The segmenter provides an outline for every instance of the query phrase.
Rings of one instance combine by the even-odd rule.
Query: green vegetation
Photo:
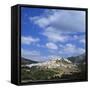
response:
[[[30,81],[37,80],[54,80],[67,79],[84,79],[85,78],[84,73],[85,72],[72,72],[68,74],[69,73],[64,72],[64,70],[59,68],[51,68],[53,69],[46,68],[48,69],[43,68],[31,67],[33,68],[23,67],[21,70],[21,80],[24,81],[30,80],[28,81],[32,80]]]
[[[25,69],[25,67],[21,69],[21,80],[45,80],[56,79],[54,77],[55,75],[60,73],[60,70],[56,69],[58,70],[54,69],[38,69],[34,67],[33,67],[30,69],[26,67]]]

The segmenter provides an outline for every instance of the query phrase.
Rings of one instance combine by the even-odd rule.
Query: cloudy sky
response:
[[[21,53],[22,57],[38,61],[42,61],[47,60],[54,57],[65,57],[76,56],[85,52],[85,13],[84,11],[66,10],[47,9],[34,8],[30,8],[22,7],[21,10]]]

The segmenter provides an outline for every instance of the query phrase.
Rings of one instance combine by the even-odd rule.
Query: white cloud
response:
[[[27,37],[23,36],[22,35],[21,40],[22,44],[27,44],[28,45],[32,43],[34,43],[40,41],[39,38],[34,38],[30,36]]]
[[[75,35],[72,37],[77,40],[78,38],[79,40],[79,36]]]
[[[38,61],[42,62],[40,61],[45,61],[51,58],[49,57],[51,56],[43,56],[41,52],[40,54],[40,51],[32,50],[27,50],[22,48],[21,51],[21,55],[24,59],[25,58],[32,60]]]
[[[78,42],[83,44],[84,46],[85,44],[85,35],[74,35],[72,40],[77,40]]]
[[[61,29],[62,32],[84,32],[85,30],[85,12],[83,11],[77,11],[73,10],[75,11],[71,10],[67,11],[69,10],[56,10],[52,11],[54,10],[49,10],[47,13],[45,10],[46,15],[43,15],[43,14],[39,16],[30,17],[30,20],[35,21],[33,22],[41,27],[46,29],[48,26],[51,26],[57,29],[57,30]]]
[[[84,33],[85,31],[85,12],[83,11],[78,11],[68,10],[70,11],[64,10],[45,10],[45,12],[39,16],[35,16],[28,18],[33,22],[40,27],[42,31],[40,31],[41,35],[45,36],[45,38],[46,36],[49,43],[46,43],[46,47],[50,49],[48,50],[52,50],[50,51],[56,53],[55,50],[57,50],[57,54],[58,53],[63,56],[63,55],[70,56],[77,55],[85,52],[85,49],[78,46],[78,43],[77,46],[73,45],[72,42],[79,43],[84,43],[85,41],[84,39],[83,41],[84,34],[80,36],[79,33]],[[64,43],[67,45],[60,45],[60,43]],[[41,47],[43,46],[39,44],[36,46]],[[68,43],[68,41],[70,42],[72,43]],[[59,49],[60,46],[60,51]]]
[[[80,53],[84,53],[85,50],[82,48],[76,47],[76,46],[72,44],[67,44],[65,49],[64,47],[64,51],[65,51],[69,52],[68,51],[71,53],[75,54],[78,53],[76,54]]]
[[[46,46],[47,48],[57,50],[58,48],[58,46],[54,43],[49,42],[49,43],[46,44]]]
[[[58,42],[64,42],[68,40],[69,38],[69,36],[67,35],[63,35],[60,33],[61,32],[56,29],[52,27],[48,27],[42,34],[47,37],[49,41]]]
[[[47,56],[47,58],[53,60],[51,59],[60,58],[60,56],[56,55],[52,55],[54,54]]]
[[[38,47],[45,47],[45,46],[38,43],[35,45]]]
[[[22,49],[21,50],[22,55],[32,56],[36,56],[41,54],[40,53],[39,51],[32,50],[34,51]]]
[[[62,55],[66,56],[64,55],[69,56],[75,56],[81,54],[85,52],[85,49],[78,47],[74,46],[76,45],[71,44],[67,44],[60,50],[59,54]]]
[[[40,26],[40,27],[44,27],[48,25],[49,24],[48,19],[43,17],[44,18],[40,17],[42,18],[35,16],[37,17],[30,17],[30,20],[33,20],[35,23],[36,24]]]
[[[28,59],[37,61],[41,61],[45,60],[45,57],[41,56],[41,53],[39,51],[31,50],[27,50],[22,48],[21,51],[21,56]]]
[[[75,45],[70,44],[66,44],[65,48],[64,46],[64,51],[70,53],[75,53],[77,49],[75,46]]]
[[[65,42],[71,39],[71,37],[67,34],[69,33],[84,32],[85,32],[85,12],[83,11],[78,11],[68,10],[70,11],[66,10],[58,10],[52,9],[54,10],[45,10],[45,12],[39,16],[30,17],[29,19],[39,26],[40,27],[41,27],[43,31],[42,35],[46,36],[47,37],[49,41],[58,42]],[[75,35],[74,38],[77,38]]]
[[[59,43],[59,47],[62,48],[65,46],[61,44],[60,45]]]
[[[85,39],[84,38],[79,41],[84,44],[85,44]]]

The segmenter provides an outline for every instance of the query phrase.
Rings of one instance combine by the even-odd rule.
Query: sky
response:
[[[54,9],[46,9],[36,8],[22,7],[21,10],[21,56],[25,58],[37,61],[43,61],[48,60],[52,58],[66,57],[75,56],[85,53],[85,12],[83,11],[70,10]]]

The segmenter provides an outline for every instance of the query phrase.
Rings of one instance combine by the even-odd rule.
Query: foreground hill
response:
[[[85,79],[87,76],[87,70],[86,57],[85,53],[82,54],[77,56],[67,58],[73,63],[76,64],[78,68],[80,71],[79,76],[83,78],[81,79]]]
[[[21,68],[21,76],[22,82],[28,81],[39,80],[54,80],[69,79],[82,79],[81,74],[82,76],[81,69],[77,66],[79,65],[75,64],[68,59],[64,58],[57,58],[55,59],[39,63],[34,62],[36,63],[25,64],[24,67]]]

